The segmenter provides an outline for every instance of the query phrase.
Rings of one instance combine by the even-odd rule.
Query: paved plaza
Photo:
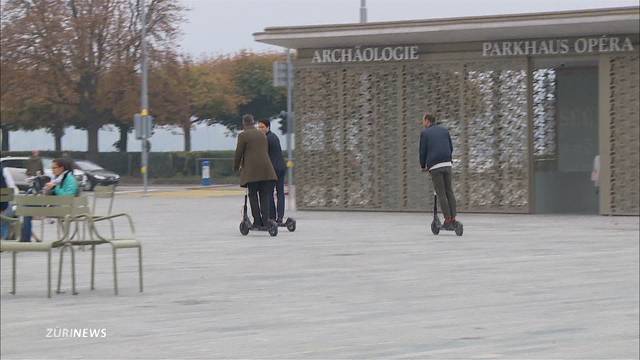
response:
[[[449,231],[433,237],[428,229],[430,214],[415,213],[335,212],[293,211],[299,226],[293,234],[283,229],[275,239],[262,232],[241,236],[238,230],[243,191],[233,186],[208,190],[161,188],[144,197],[132,187],[117,195],[115,211],[132,213],[144,251],[145,292],[138,293],[136,251],[122,250],[119,259],[119,296],[113,295],[110,247],[98,247],[96,291],[89,290],[90,251],[76,253],[79,295],[70,295],[69,264],[65,262],[64,293],[46,297],[45,255],[41,253],[18,254],[18,294],[11,296],[11,255],[1,253],[1,359],[209,359],[214,358],[273,359],[637,359],[639,355],[639,217],[623,217],[461,214],[466,233],[460,238]],[[61,336],[63,329],[104,330],[98,337]]]

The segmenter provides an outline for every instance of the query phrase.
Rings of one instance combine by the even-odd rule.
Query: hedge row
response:
[[[201,159],[209,159],[211,175],[214,179],[218,177],[227,177],[233,175],[233,151],[202,151],[200,152],[149,152],[149,177],[158,178],[173,177],[177,175],[188,176],[201,175]],[[141,153],[137,152],[104,152],[99,154],[96,161],[100,166],[124,176],[140,176]],[[2,157],[11,156],[30,156],[30,152],[20,151],[2,152]],[[65,152],[74,159],[87,159],[87,152]],[[54,158],[61,157],[63,153],[52,151],[41,151],[41,156]]]

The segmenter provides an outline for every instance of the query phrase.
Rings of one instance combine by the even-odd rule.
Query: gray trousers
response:
[[[432,182],[440,204],[441,210],[446,217],[456,217],[456,201],[452,185],[452,167],[442,167],[430,171]]]

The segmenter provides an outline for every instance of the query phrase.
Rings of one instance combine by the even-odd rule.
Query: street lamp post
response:
[[[366,0],[361,0],[360,15],[360,23],[366,23],[367,21],[367,15]]]
[[[142,25],[141,44],[141,64],[142,78],[141,101],[141,111],[142,121],[148,121],[149,112],[148,111],[148,77],[147,54],[146,32],[147,22],[145,4],[145,0],[140,0],[140,9]],[[148,138],[144,137],[141,142],[141,172],[143,176],[144,194],[147,195],[148,177],[148,157],[147,146]]]
[[[293,167],[292,144],[292,140],[293,124],[292,101],[293,84],[292,80],[293,74],[292,67],[291,50],[287,48],[287,132],[286,136],[287,140],[287,152],[288,160],[287,164],[288,174],[288,190],[289,194],[292,194],[293,190]],[[288,196],[291,200],[291,195]],[[290,203],[289,201],[286,203]]]

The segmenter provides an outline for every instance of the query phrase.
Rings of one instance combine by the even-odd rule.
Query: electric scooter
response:
[[[294,218],[288,217],[286,221],[278,223],[276,224],[280,227],[286,227],[289,232],[294,232],[296,229],[296,221]]]
[[[454,231],[457,236],[463,236],[463,224],[457,220],[452,226],[450,225],[446,227],[441,221],[438,215],[437,204],[437,195],[434,191],[434,203],[433,216],[433,220],[431,224],[431,230],[434,235],[438,235],[441,230],[450,231]]]
[[[275,237],[278,233],[278,226],[275,222],[271,222],[269,226],[266,226],[258,228],[252,229],[252,223],[248,215],[247,198],[248,200],[248,188],[244,198],[244,205],[242,211],[242,220],[239,226],[240,233],[244,236],[248,235],[250,231],[268,231],[269,235]]]

